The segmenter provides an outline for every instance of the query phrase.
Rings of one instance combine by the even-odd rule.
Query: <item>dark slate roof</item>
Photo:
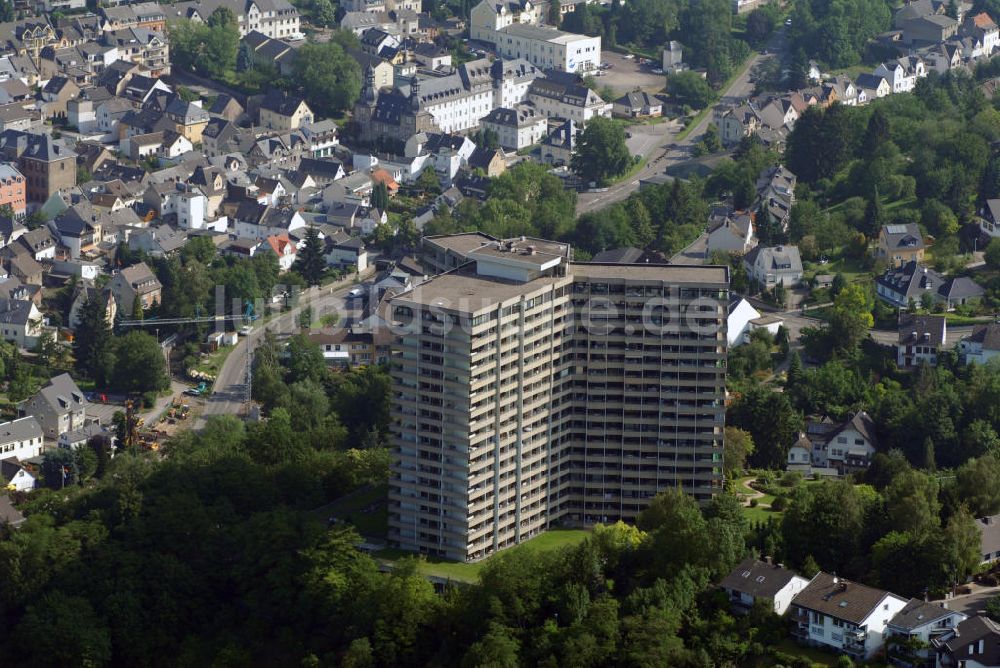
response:
[[[288,95],[287,93],[273,89],[269,89],[265,95],[261,103],[261,108],[285,116],[291,116],[303,101],[300,97]]]
[[[750,557],[741,562],[720,584],[722,588],[747,594],[754,597],[772,598],[792,580],[796,575],[793,571],[786,569],[781,566],[764,562]]]
[[[1000,666],[1000,625],[985,617],[977,616],[965,620],[959,623],[953,633],[942,637],[936,644],[956,659],[971,659],[983,666]],[[975,654],[970,654],[970,645],[975,645]],[[983,642],[983,652],[979,651],[979,641]]]
[[[876,431],[876,426],[874,422],[865,411],[859,411],[830,433],[826,440],[831,441],[838,435],[848,428],[853,428],[864,437],[867,442],[876,447],[878,442]]]
[[[887,270],[884,274],[876,278],[876,282],[881,284],[904,297],[904,301],[909,298],[918,299],[923,292],[928,289],[936,291],[945,283],[944,277],[932,269],[918,265],[916,261],[911,260],[900,267]]]
[[[896,628],[910,631],[954,614],[954,611],[944,607],[938,603],[932,603],[913,598],[909,601],[904,608],[889,621],[890,625]]]
[[[942,283],[938,289],[938,294],[942,297],[950,299],[973,298],[981,297],[985,294],[985,290],[978,284],[970,278],[962,276],[951,278]]]
[[[882,233],[887,243],[889,249],[899,249],[916,250],[924,248],[924,243],[917,224],[912,223],[910,224],[895,224],[883,226]]]
[[[941,345],[945,338],[946,328],[946,320],[944,316],[924,315],[902,314],[899,319],[898,330],[898,341],[899,345],[922,342],[924,333],[929,334],[930,343]],[[916,338],[912,335],[916,332]]]
[[[243,105],[239,103],[239,101],[232,97],[226,94],[220,94],[215,99],[211,107],[209,108],[209,112],[213,114],[220,114],[224,113],[227,106],[232,102],[236,103],[243,110]]]
[[[1000,324],[996,323],[991,323],[984,325],[978,325],[974,326],[973,331],[969,338],[970,341],[981,343],[983,350],[1000,350]]]
[[[861,623],[887,598],[892,597],[901,601],[904,600],[889,592],[848,581],[820,571],[813,579],[792,601],[793,605],[822,613],[835,618],[857,624]]]

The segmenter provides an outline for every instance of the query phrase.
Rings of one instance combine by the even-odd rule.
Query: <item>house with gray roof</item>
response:
[[[628,92],[612,102],[612,112],[614,116],[630,119],[656,117],[662,116],[663,104],[659,99],[641,90]]]
[[[971,334],[960,341],[958,348],[962,361],[967,364],[974,363],[983,364],[1000,355],[1000,323],[990,323],[982,325],[975,325]]]
[[[64,373],[51,379],[38,393],[18,405],[18,413],[23,416],[32,416],[41,427],[44,439],[55,442],[63,433],[81,428],[86,424],[89,403],[83,393],[69,375]]]
[[[876,258],[886,260],[892,267],[899,267],[911,261],[919,262],[923,260],[925,247],[923,238],[916,223],[908,224],[894,224],[882,226],[879,235],[878,244],[876,250]]]
[[[803,268],[798,248],[791,245],[782,246],[768,247],[756,246],[745,255],[743,261],[750,279],[757,282],[763,289],[769,289],[777,285],[788,287],[794,286],[802,282]]]
[[[1000,625],[987,617],[975,616],[960,622],[953,631],[934,639],[932,643],[937,655],[937,665],[941,668],[992,668],[1000,665]]]
[[[924,294],[928,295],[932,303],[942,303],[946,310],[952,310],[957,306],[977,303],[985,295],[985,290],[970,278],[963,276],[948,278],[933,270],[914,261],[910,261],[899,267],[886,269],[884,273],[876,278],[876,293],[877,297],[895,306],[908,307],[911,300],[918,305],[925,299]]]
[[[926,315],[915,315],[907,313],[900,314],[898,326],[897,365],[902,368],[919,366],[924,361],[934,367],[937,363],[939,354],[945,347],[947,336],[947,322],[944,316]]]
[[[31,415],[0,424],[0,459],[4,460],[11,459],[22,461],[41,456],[43,449],[43,430],[38,419]]]
[[[927,665],[928,661],[933,661],[932,641],[954,631],[957,626],[969,617],[965,613],[945,607],[946,604],[938,602],[933,603],[917,599],[910,599],[905,606],[890,620],[886,630],[888,653],[893,663],[897,665],[901,662],[907,665]],[[919,641],[921,649],[913,649],[914,641]]]
[[[759,601],[766,601],[772,605],[775,613],[782,615],[786,612],[794,597],[808,585],[809,581],[779,564],[774,564],[769,557],[764,562],[750,556],[733,569],[719,585],[726,593],[734,612],[745,613]]]
[[[906,600],[892,593],[841,578],[820,571],[793,600],[791,608],[792,634],[800,643],[829,649],[857,660],[870,660],[882,649],[889,621],[907,605]]]

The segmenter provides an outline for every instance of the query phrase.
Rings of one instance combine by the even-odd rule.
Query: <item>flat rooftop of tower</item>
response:
[[[542,276],[526,283],[487,276],[482,276],[476,273],[475,265],[467,264],[460,268],[434,277],[412,289],[395,297],[394,302],[409,302],[424,306],[435,306],[445,310],[463,313],[474,313],[554,284],[567,281],[566,277],[552,276]]]
[[[673,284],[706,285],[721,285],[728,286],[729,276],[727,267],[716,265],[673,265],[598,263],[574,262],[570,266],[570,273],[575,277],[591,279],[618,279],[660,281]]]
[[[474,313],[558,283],[568,282],[574,278],[647,281],[680,285],[725,287],[728,283],[728,267],[720,266],[645,265],[586,263],[572,263],[569,277],[544,275],[527,282],[516,281],[477,274],[475,265],[470,263],[452,271],[438,275],[393,299],[395,303],[408,302],[423,306],[435,306],[445,310],[463,313]]]

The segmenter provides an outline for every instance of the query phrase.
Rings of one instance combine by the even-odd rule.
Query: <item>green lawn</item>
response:
[[[421,557],[418,569],[421,574],[463,582],[473,583],[478,580],[479,572],[489,559],[474,563],[451,562],[431,557]],[[589,531],[570,529],[552,529],[500,554],[516,550],[528,550],[542,552],[557,550],[563,547],[578,544],[589,535]],[[375,558],[390,562],[397,559],[415,556],[411,553],[387,548],[374,554]]]
[[[848,283],[856,282],[859,280],[867,280],[871,278],[871,274],[864,268],[859,260],[853,258],[837,257],[824,264],[817,262],[804,262],[804,276],[808,279],[816,275],[820,275],[824,274],[835,275],[839,273],[843,274]]]
[[[383,540],[387,532],[387,486],[380,485],[373,487],[369,487],[347,495],[333,502],[313,511],[324,519],[335,517],[350,523],[364,536]]]
[[[831,667],[836,665],[836,657],[831,654],[826,653],[815,648],[801,646],[790,638],[786,638],[777,644],[774,649],[790,655],[801,657],[812,661],[813,666]]]

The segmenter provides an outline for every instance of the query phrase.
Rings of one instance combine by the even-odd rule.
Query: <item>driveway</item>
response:
[[[1000,594],[1000,587],[981,587],[978,585],[972,585],[975,589],[974,593],[962,596],[958,596],[941,601],[934,601],[937,603],[944,603],[947,608],[953,610],[972,616],[982,613],[987,601]]]

